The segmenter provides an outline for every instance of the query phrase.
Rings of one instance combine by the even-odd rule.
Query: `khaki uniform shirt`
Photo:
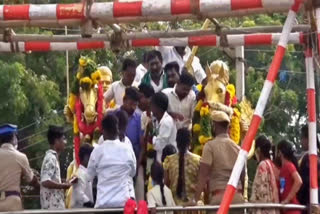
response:
[[[34,175],[31,169],[26,155],[16,150],[12,144],[5,143],[1,146],[0,151],[0,191],[16,191],[20,192],[20,188],[21,178],[22,177],[28,182],[32,181]]]
[[[210,185],[210,192],[217,190],[224,190],[226,187],[230,177],[240,149],[238,145],[231,140],[227,134],[220,134],[213,140],[206,143],[204,147],[201,162],[210,166],[211,166]],[[239,190],[242,186],[238,186]]]

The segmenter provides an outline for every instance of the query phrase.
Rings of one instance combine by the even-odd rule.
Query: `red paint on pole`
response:
[[[3,8],[3,12],[4,20],[29,20],[29,11],[30,5],[4,5]]]
[[[142,16],[142,1],[138,1],[136,2],[114,2],[113,9],[113,16],[116,17],[123,17],[138,16]]]
[[[272,34],[258,34],[254,35],[246,35],[244,36],[245,44],[246,45],[253,45],[270,44],[271,46],[272,42]]]
[[[304,44],[306,40],[305,41],[305,36],[303,32],[302,32],[300,33],[299,34],[299,40],[300,44]]]
[[[310,187],[313,189],[318,189],[318,163],[317,165],[318,161],[318,157],[317,156],[312,154],[313,155],[309,155],[310,167]]]
[[[253,115],[249,129],[245,137],[243,142],[242,149],[248,152],[250,151],[252,144],[253,141],[260,125],[261,121],[262,120],[260,116],[256,115]]]
[[[193,0],[171,0],[171,13],[172,15],[185,14],[190,14],[191,12],[191,2],[189,2]]]
[[[224,194],[222,202],[220,203],[220,207],[217,213],[220,214],[227,214],[229,210],[229,207],[233,199],[234,195],[236,191],[236,188],[233,186],[228,184],[226,188],[226,190]]]
[[[73,4],[58,4],[56,9],[56,13],[57,19],[82,19],[85,17],[84,10],[84,4],[80,3],[77,3]]]
[[[302,2],[304,2],[304,0],[295,0],[295,2],[291,8],[292,11],[297,12],[299,9]]]
[[[77,42],[77,49],[80,50],[96,49],[101,49],[105,48],[105,45],[103,41],[97,41],[95,42]]]
[[[234,10],[249,9],[261,8],[263,7],[262,0],[231,0],[231,10]]]
[[[25,49],[26,53],[28,51],[41,52],[45,52],[50,50],[50,42],[43,42],[35,41],[31,41],[29,42],[25,42]]]
[[[316,101],[315,96],[315,89],[307,89],[307,101],[308,99],[307,105],[309,120],[309,122],[316,122],[316,106],[315,99]]]
[[[191,46],[216,46],[217,44],[217,36],[213,35],[205,35],[203,36],[190,36],[188,39],[188,44]]]
[[[152,46],[160,46],[160,40],[158,39],[151,38],[149,39],[136,39],[132,40],[132,47],[137,47]]]
[[[277,78],[278,72],[280,68],[282,61],[283,58],[285,54],[286,48],[282,47],[283,46],[278,45],[274,56],[273,59],[272,63],[271,63],[267,77],[267,81],[268,80],[273,83],[274,83],[275,79]]]

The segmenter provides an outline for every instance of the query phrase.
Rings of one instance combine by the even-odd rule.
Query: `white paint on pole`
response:
[[[229,180],[228,184],[233,186],[233,187],[237,188],[238,182],[240,177],[242,173],[243,167],[245,166],[245,162],[247,161],[248,154],[249,153],[242,149],[241,149],[239,153],[236,161],[231,175]]]
[[[94,3],[91,8],[90,13],[90,17],[94,19],[112,19],[113,17],[113,2],[108,2],[106,3]]]
[[[53,51],[70,51],[77,50],[77,43],[75,42],[53,42],[55,43],[50,43],[50,49]]]
[[[311,57],[306,57],[305,60],[306,65],[307,79],[307,89],[315,89],[315,82],[314,71],[313,58]]]
[[[229,35],[227,36],[228,44],[229,46],[233,46],[235,47],[239,46],[243,46],[245,42],[245,38],[243,34],[238,34],[240,35]]]
[[[166,38],[160,39],[160,46],[188,46],[188,39],[187,37],[185,38]]]
[[[50,20],[55,20],[57,19],[56,14],[56,5],[54,4],[49,4],[37,5],[31,4],[29,10],[29,14],[30,20],[45,20],[49,19]]]
[[[314,204],[312,205],[318,204],[318,189],[316,188],[312,188],[310,191],[310,204]]]
[[[4,13],[3,7],[5,6],[1,5],[0,6],[0,20],[3,20],[4,18],[4,14],[3,11]]]
[[[316,123],[314,122],[309,122],[308,125],[308,132],[309,140],[308,144],[309,148],[309,155],[314,154],[312,155],[317,155],[317,145],[316,138],[317,140],[316,127]]]
[[[238,101],[241,102],[245,95],[245,69],[244,58],[245,60],[244,51],[244,46],[239,46],[235,48],[236,56],[236,93]]]
[[[142,2],[142,16],[150,16],[155,17],[161,15],[166,15],[171,14],[171,0],[163,0],[159,1],[155,0],[151,0],[147,1],[146,0]]]
[[[11,47],[10,43],[0,42],[0,52],[11,52]]]
[[[260,95],[260,99],[259,99],[257,104],[255,110],[254,114],[260,116],[261,118],[263,117],[263,113],[269,98],[273,85],[273,83],[268,80],[266,80],[264,84],[263,88]]]
[[[227,12],[231,11],[231,0],[214,0],[216,1],[208,0],[200,0],[199,5],[200,3],[200,11],[202,14],[206,14],[218,12]]]
[[[278,45],[283,47],[286,48],[287,46],[289,36],[291,32],[291,30],[295,21],[296,15],[295,11],[289,10],[289,12],[283,28],[283,29]]]
[[[316,20],[317,28],[317,32],[320,33],[320,8],[318,8],[315,10],[316,14]]]
[[[277,0],[279,1],[275,0],[262,0],[262,2],[263,8],[273,10],[271,9],[278,8],[289,8],[294,4],[294,0]]]
[[[66,50],[66,83],[67,97],[69,97],[70,89],[69,74],[69,52],[70,51]],[[69,34],[68,33],[68,29],[66,25],[65,27],[65,35]]]

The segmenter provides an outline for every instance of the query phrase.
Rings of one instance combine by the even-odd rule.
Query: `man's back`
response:
[[[4,144],[0,149],[0,190],[3,191],[15,191],[20,192],[20,182],[21,176],[25,178],[27,182],[31,181],[33,177],[33,173],[30,167],[26,156],[15,149],[13,147],[11,144]]]
[[[231,174],[232,170],[237,158],[240,149],[226,134],[222,134],[217,136],[214,140],[207,142],[204,148],[201,162],[207,164],[211,166],[210,185],[210,191],[212,192],[217,190],[221,190],[225,189]]]
[[[105,140],[102,144],[95,148],[91,155],[87,171],[92,180],[94,176],[98,176],[97,195],[96,208],[119,207],[124,206],[126,201],[130,198],[130,179],[135,176],[136,170],[136,161],[135,156],[132,149],[126,144],[122,143],[118,140]]]

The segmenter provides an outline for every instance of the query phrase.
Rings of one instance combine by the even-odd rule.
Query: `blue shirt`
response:
[[[141,151],[140,138],[142,134],[141,125],[141,113],[140,113],[136,111],[132,114],[134,115],[129,116],[126,132],[126,136],[130,139],[135,155],[138,160],[140,152]],[[121,110],[121,108],[119,108],[113,112],[113,114]]]

